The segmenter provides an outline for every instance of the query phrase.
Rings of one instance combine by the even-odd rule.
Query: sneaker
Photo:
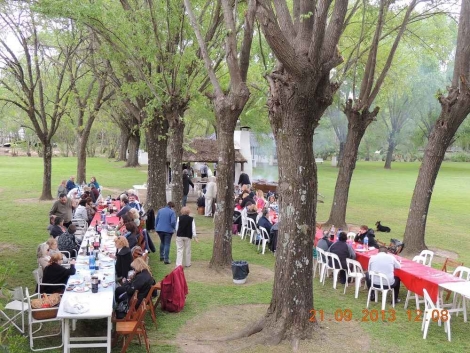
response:
[[[164,260],[164,264],[171,264],[171,261],[169,260],[165,261]]]

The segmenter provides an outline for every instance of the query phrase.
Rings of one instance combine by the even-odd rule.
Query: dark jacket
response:
[[[341,267],[346,270],[347,266],[346,259],[349,258],[353,258],[347,243],[342,241],[338,241],[332,244],[328,251],[335,254],[339,257],[341,263]]]
[[[126,247],[123,247],[116,255],[116,262],[115,266],[116,276],[118,278],[125,277],[126,279],[128,275],[128,271],[132,270],[131,269],[131,264],[133,260],[133,259],[130,248]]]
[[[76,270],[74,265],[70,265],[69,269],[64,268],[64,267],[57,263],[53,263],[48,265],[44,270],[42,283],[55,284],[66,284],[70,276],[75,274]],[[51,293],[59,293],[63,292],[64,288],[63,286],[41,286],[41,292],[50,294]]]
[[[239,185],[247,185],[251,184],[249,177],[246,173],[241,173],[239,177],[238,184]]]
[[[57,225],[54,225],[51,227],[50,234],[53,238],[57,238],[59,236],[64,233],[64,232],[61,227]]]
[[[177,236],[180,237],[185,237],[191,239],[192,239],[193,235],[192,230],[192,225],[194,218],[188,215],[180,215],[178,219],[178,225]]]
[[[131,249],[138,244],[138,236],[136,234],[132,234],[129,232],[125,235],[128,241],[129,245],[129,249]]]
[[[117,217],[121,217],[132,209],[133,208],[128,205],[130,204],[126,204],[125,206],[121,208],[121,209],[116,215]]]
[[[375,239],[375,237],[374,230],[369,228],[367,232],[363,234],[358,233],[355,238],[354,241],[359,243],[362,244],[365,237],[367,234],[368,240],[368,246],[378,248],[378,244]]]
[[[148,294],[152,286],[156,283],[154,279],[151,275],[146,269],[141,272],[137,273],[131,282],[127,282],[123,285],[126,289],[127,294],[129,299],[137,289],[139,291],[137,296],[138,300],[136,304],[135,308],[138,308],[140,304],[145,298]]]
[[[194,190],[194,185],[187,174],[183,174],[183,195],[188,195],[189,191],[189,186],[191,185]]]
[[[74,234],[71,234],[67,232],[66,232],[62,234],[57,238],[58,248],[61,251],[67,251],[69,252],[71,257],[76,257],[78,253],[80,247],[76,242],[76,240]]]
[[[258,224],[259,227],[263,227],[267,230],[268,234],[270,233],[272,226],[271,222],[264,216],[263,216],[259,219]]]

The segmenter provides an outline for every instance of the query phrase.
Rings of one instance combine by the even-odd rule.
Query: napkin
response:
[[[64,311],[68,313],[77,314],[81,314],[89,311],[89,304],[87,303],[80,302],[78,297],[76,296],[70,296],[65,300],[64,307]]]

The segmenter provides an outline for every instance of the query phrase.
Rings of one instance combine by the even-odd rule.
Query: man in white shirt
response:
[[[217,191],[216,178],[214,177],[209,177],[209,181],[207,184],[205,196],[205,216],[208,217],[212,217],[212,205],[217,195]]]
[[[394,269],[400,269],[401,267],[400,263],[396,259],[395,257],[387,253],[387,247],[381,246],[378,254],[371,257],[369,261],[369,271],[373,271],[381,273],[386,275],[388,279],[390,284],[390,288],[393,288],[394,292],[395,301],[397,304],[401,300],[398,298],[400,286],[400,279],[394,275]],[[368,288],[372,287],[371,286],[371,282],[368,272],[366,275],[366,280]],[[378,287],[380,283],[377,278],[375,278],[374,287]],[[371,300],[375,300],[374,293],[371,293]],[[385,289],[387,286],[384,286]]]

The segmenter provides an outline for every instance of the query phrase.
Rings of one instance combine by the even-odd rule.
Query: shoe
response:
[[[370,301],[375,301],[375,295],[371,295],[370,297]]]
[[[401,301],[400,297],[399,299],[398,297],[396,300],[395,298],[395,303],[400,303]]]
[[[171,261],[167,260],[168,261],[164,261],[164,264],[171,264]]]
[[[188,266],[184,266],[187,268],[191,267],[191,265],[186,265]]]

